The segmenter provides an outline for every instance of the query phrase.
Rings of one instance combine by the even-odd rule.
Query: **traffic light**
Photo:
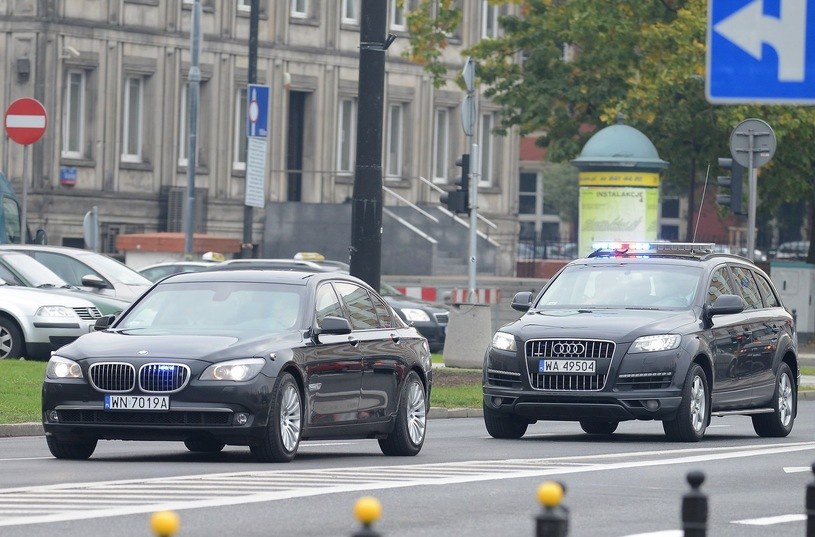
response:
[[[727,206],[736,215],[744,215],[742,193],[743,181],[743,173],[745,168],[731,158],[719,158],[718,163],[719,167],[730,171],[730,175],[724,175],[716,177],[720,192],[725,192],[729,188],[729,194],[725,193],[719,193],[716,198],[717,203]]]
[[[444,193],[440,197],[440,201],[447,206],[449,210],[455,213],[469,213],[469,186],[470,154],[464,154],[456,160],[456,166],[461,167],[462,171],[461,176],[455,180],[456,190]]]

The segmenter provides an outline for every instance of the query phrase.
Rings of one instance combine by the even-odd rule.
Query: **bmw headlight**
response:
[[[503,332],[495,332],[492,342],[492,347],[498,349],[508,351],[516,351],[516,345],[515,338],[513,335]]]
[[[412,322],[429,322],[430,318],[428,314],[424,311],[420,309],[408,308],[401,309],[407,321]]]
[[[671,350],[678,347],[681,340],[681,336],[676,334],[668,334],[664,335],[643,336],[636,339],[627,353],[640,353]]]
[[[263,358],[250,358],[227,361],[211,365],[199,376],[200,380],[223,381],[247,381],[252,379],[258,375],[262,369],[265,362]]]
[[[72,360],[55,355],[50,358],[50,359],[47,365],[46,376],[49,379],[57,380],[68,379],[79,379],[83,378],[83,374],[81,368],[78,363]]]
[[[42,317],[74,317],[76,316],[75,312],[71,309],[63,306],[42,306],[36,311],[35,315]]]

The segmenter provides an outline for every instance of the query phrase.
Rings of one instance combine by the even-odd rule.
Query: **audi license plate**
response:
[[[596,360],[583,360],[541,359],[539,362],[539,374],[554,374],[561,373],[572,374],[577,373],[594,374],[596,371]]]
[[[154,411],[169,411],[170,405],[169,396],[149,396],[117,395],[105,394],[104,401],[104,409],[107,411],[119,410]]]

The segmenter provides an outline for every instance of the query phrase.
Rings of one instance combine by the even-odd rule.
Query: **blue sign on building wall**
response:
[[[270,102],[270,87],[256,84],[249,84],[247,91],[247,136],[265,138],[268,134],[269,102]]]
[[[815,31],[815,0],[709,0],[708,20],[706,96],[712,103],[767,103],[806,104],[815,103],[815,39],[809,38]]]

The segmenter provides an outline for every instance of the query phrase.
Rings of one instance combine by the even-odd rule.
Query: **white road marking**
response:
[[[785,473],[794,473],[809,472],[813,471],[811,466],[805,466],[803,467],[784,467],[783,469]]]
[[[54,459],[51,455],[46,457],[26,457],[8,458],[4,458],[0,459],[0,462],[11,461],[32,460]]]
[[[660,531],[652,532],[636,534],[629,535],[623,537],[683,537],[685,533],[681,530],[664,530]]]
[[[784,523],[803,521],[807,519],[806,515],[800,514],[787,514],[789,515],[784,515],[768,517],[732,521],[731,523],[736,524],[762,526],[766,526]]]
[[[180,476],[168,478],[135,479],[0,489],[0,527],[128,515],[166,510],[177,510],[247,504],[330,494],[511,479],[520,479],[569,474],[684,464],[815,450],[815,442],[791,442],[778,444],[668,450],[540,459],[479,460],[445,463],[280,471],[253,471]],[[656,533],[660,537],[673,537],[673,533]],[[42,506],[49,506],[51,511],[43,511]],[[606,461],[627,458],[631,460]]]

